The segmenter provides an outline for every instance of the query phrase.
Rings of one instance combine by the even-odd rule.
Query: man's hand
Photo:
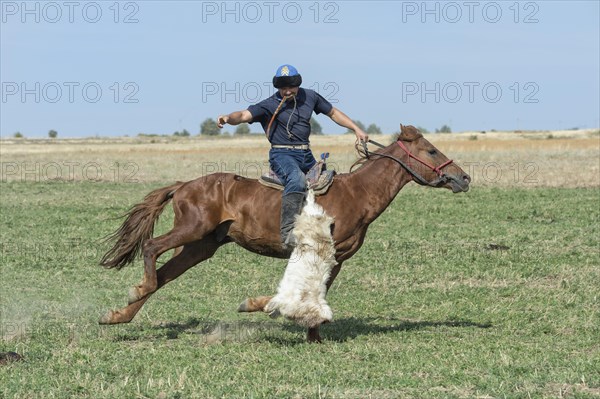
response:
[[[219,115],[217,119],[217,125],[219,128],[223,128],[224,125],[228,123],[229,119],[229,116],[227,115]]]
[[[217,119],[217,126],[222,129],[225,124],[229,124],[235,126],[241,123],[248,123],[252,122],[252,114],[247,110],[243,110],[241,111],[236,111],[231,113],[227,115],[219,115]]]
[[[355,134],[358,140],[362,142],[368,142],[369,138],[368,134],[361,129],[357,127],[356,131],[355,129]]]

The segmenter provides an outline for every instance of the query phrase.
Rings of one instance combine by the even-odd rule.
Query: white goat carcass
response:
[[[297,243],[291,255],[283,277],[278,287],[277,295],[270,300],[265,309],[273,318],[282,315],[305,327],[314,327],[332,320],[333,316],[331,309],[325,299],[327,291],[326,285],[332,269],[336,264],[334,243],[330,228],[335,220],[326,214],[323,208],[316,204],[314,194],[311,189],[308,194],[306,204],[297,219],[293,232],[296,238]]]

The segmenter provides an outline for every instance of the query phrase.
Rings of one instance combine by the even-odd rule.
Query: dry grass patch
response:
[[[269,146],[264,137],[257,135],[250,137],[205,138],[201,137],[179,138],[132,138],[61,140],[4,140],[0,148],[2,162],[1,181],[47,181],[54,180],[77,181],[149,182],[187,180],[215,172],[231,172],[254,178],[267,171]],[[591,130],[530,133],[494,133],[428,134],[428,139],[471,174],[474,186],[527,187],[600,187],[600,137]],[[313,136],[313,152],[317,158],[323,152],[330,152],[329,165],[339,172],[347,172],[357,158],[354,137],[350,135]],[[371,138],[386,145],[390,142],[391,136],[379,135]]]

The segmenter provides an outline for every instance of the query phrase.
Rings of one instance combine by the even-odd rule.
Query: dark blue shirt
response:
[[[292,144],[308,144],[311,131],[310,121],[313,111],[317,114],[323,113],[328,114],[333,108],[332,104],[315,91],[308,89],[300,88],[296,97],[296,106],[294,110],[294,99],[288,100],[282,107],[276,117],[271,127],[269,138],[271,144],[283,145]],[[260,122],[265,132],[273,114],[280,103],[282,98],[278,91],[274,95],[254,105],[249,106],[248,110],[252,115],[252,121],[249,123]],[[288,129],[291,134],[288,134]]]

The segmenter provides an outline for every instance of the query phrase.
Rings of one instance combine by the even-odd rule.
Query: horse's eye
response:
[[[437,154],[437,150],[436,149],[432,149],[427,152],[431,155],[435,155]]]

